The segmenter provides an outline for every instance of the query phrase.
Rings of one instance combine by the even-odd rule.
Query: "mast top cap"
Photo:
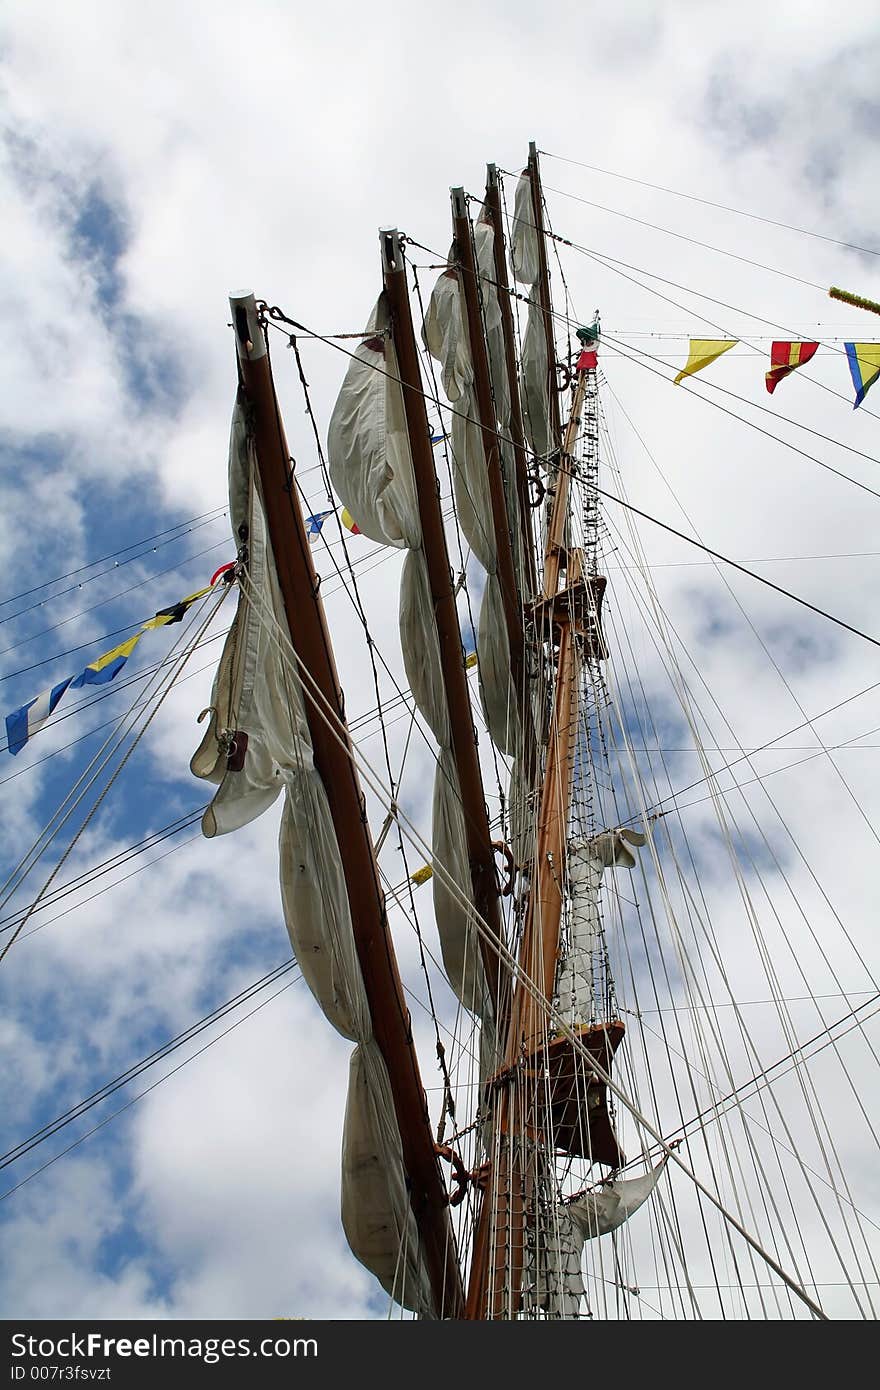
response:
[[[396,227],[381,227],[379,231],[380,245],[383,271],[402,272],[404,265],[400,234]]]

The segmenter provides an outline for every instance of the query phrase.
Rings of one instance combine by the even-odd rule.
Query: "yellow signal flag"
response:
[[[428,864],[423,866],[411,875],[411,882],[417,886],[420,886],[429,880],[433,875],[432,865]]]
[[[102,671],[113,662],[122,659],[119,667],[132,653],[142,637],[144,629],[142,629],[124,642],[113,649],[105,653],[97,659],[89,664],[85,670],[98,673]]]
[[[709,365],[729,349],[736,345],[739,340],[713,340],[691,339],[689,343],[689,355],[687,363],[683,370],[675,377],[673,384],[680,384],[684,378],[701,370]]]
[[[477,666],[478,660],[478,656],[476,651],[470,652],[472,653],[467,654],[465,664],[466,669],[471,669]]]

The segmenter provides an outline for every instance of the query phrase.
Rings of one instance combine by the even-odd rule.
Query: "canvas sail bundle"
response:
[[[381,542],[408,547],[401,577],[399,620],[403,661],[413,698],[440,746],[433,791],[432,852],[434,863],[443,869],[432,876],[434,906],[444,965],[451,985],[469,1011],[487,1013],[489,1001],[473,918],[473,899],[459,781],[451,749],[452,741],[433,606],[415,495],[414,477],[395,348],[391,336],[387,303],[383,293],[370,318],[367,331],[374,335],[360,348],[347,373],[329,425],[328,446],[332,484],[364,533]],[[464,380],[470,362],[451,347],[449,377]],[[375,370],[376,353],[381,353],[381,371]]]
[[[409,1198],[403,1162],[389,1164],[388,1157],[400,1144],[390,1084],[385,1064],[377,1044],[373,1040],[360,1043],[351,1055],[343,1137],[341,1214],[343,1227],[351,1250],[396,1302],[425,1318],[435,1317],[427,1274],[421,1257],[418,1229]]]
[[[301,766],[310,753],[307,725],[301,710],[291,715],[287,699],[290,682],[283,659],[269,629],[247,596],[241,591],[236,615],[226,639],[213,686],[207,730],[190,764],[194,775],[220,785],[202,820],[202,831],[208,838],[240,828],[267,810],[282,792],[286,775]],[[231,525],[236,544],[247,546],[250,583],[256,593],[265,594],[272,611],[279,611],[281,601],[273,566],[268,560],[268,543],[262,507],[256,496],[257,483],[251,444],[247,434],[242,401],[236,401],[231,428],[228,471]]]
[[[518,178],[515,194],[513,222],[511,236],[511,258],[514,277],[521,284],[532,287],[540,275],[540,262],[538,236],[534,216],[532,194],[532,183],[527,171]]]
[[[247,546],[246,573],[242,576],[238,613],[228,634],[214,684],[209,728],[190,764],[194,774],[221,784],[202,821],[208,837],[233,830],[256,818],[284,792],[285,800],[279,839],[281,891],[287,929],[301,971],[326,1017],[342,1035],[358,1044],[353,1055],[343,1146],[342,1173],[342,1220],[353,1251],[398,1301],[421,1316],[433,1316],[431,1288],[407,1191],[402,1149],[385,1062],[376,1044],[355,942],[339,849],[324,786],[314,764],[302,689],[289,639],[261,501],[252,445],[239,402],[233,417],[230,451],[230,505],[234,535]]]
[[[516,483],[516,468],[511,436],[511,399],[506,360],[503,325],[495,270],[495,230],[484,209],[474,226],[475,257],[478,270],[491,385],[497,423],[505,494],[513,557],[519,592],[524,599],[530,597],[528,576]]]
[[[499,433],[508,435],[511,410],[510,389],[507,376],[502,319],[497,290],[494,251],[495,231],[484,207],[478,215],[473,232],[476,263],[480,278],[480,295],[484,330],[486,339],[492,390]]]
[[[525,431],[535,455],[544,460],[555,448],[550,420],[548,381],[549,368],[546,337],[541,306],[533,299],[528,306],[526,327],[523,337],[521,361],[521,388]]]
[[[466,310],[457,271],[449,269],[437,279],[423,325],[423,339],[431,355],[440,362],[444,389],[455,410],[452,420],[452,469],[457,513],[462,532],[487,576],[479,617],[477,639],[481,695],[486,723],[494,743],[506,754],[515,755],[521,747],[521,732],[516,695],[512,677],[510,648],[504,617],[486,459],[478,411],[467,329]]]
[[[531,288],[521,355],[521,388],[525,431],[534,453],[543,459],[557,447],[552,436],[549,400],[549,367],[544,319],[538,296],[537,284],[540,273],[540,263],[532,197],[531,179],[524,173],[517,184],[511,240],[511,257],[513,272],[517,281]]]
[[[534,1243],[528,1250],[526,1300],[553,1319],[570,1320],[578,1317],[585,1294],[582,1270],[582,1255],[586,1241],[611,1233],[623,1225],[651,1196],[668,1161],[666,1156],[644,1176],[633,1179],[616,1179],[572,1201],[556,1203],[552,1209],[541,1213]]]

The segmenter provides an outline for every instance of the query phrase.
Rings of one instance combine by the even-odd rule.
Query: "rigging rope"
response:
[[[126,1111],[189,1063],[194,1060],[292,986],[302,976],[297,976],[260,1003],[255,1008],[233,1023],[216,1037],[211,1039],[193,1054],[177,1065],[100,1122],[82,1135],[61,1151],[6,1191],[0,1194],[0,1201],[6,1200],[26,1184],[73,1150],[119,1115]]]
[[[168,535],[172,531],[178,531],[183,527],[199,529],[192,524],[202,522],[204,518],[219,519],[215,514],[226,515],[227,509],[225,504],[221,507],[217,507],[208,512],[200,514],[183,522],[147,537],[139,540],[87,563],[52,579],[42,581],[39,585],[0,600],[0,606],[13,602],[37,592],[41,589],[63,581],[98,565],[141,545],[146,545],[152,541]],[[177,536],[162,544],[170,544],[181,537]],[[44,602],[51,602],[52,598],[60,596],[56,594],[48,597]],[[130,560],[121,562],[121,564],[131,563]],[[152,547],[153,551],[161,547]],[[140,557],[135,556],[130,558],[135,559]],[[13,617],[19,614],[7,615]],[[104,573],[111,573],[110,569]],[[7,617],[1,620],[6,621]]]
[[[717,559],[749,575],[753,578],[798,603],[810,609],[814,612],[841,627],[860,637],[876,646],[880,646],[880,639],[874,638],[828,613],[780,586],[750,570],[745,566],[731,559],[688,537],[674,528],[647,513],[643,512],[609,493],[595,485],[595,490],[599,495],[604,496],[633,511],[660,527],[702,550]],[[836,470],[807,454],[803,451],[783,440],[777,438],[777,441],[785,446],[819,464],[823,467],[843,478],[873,495],[880,497],[880,492],[876,493],[871,489],[844,474],[840,474]],[[440,409],[444,409],[458,415],[467,420],[472,419],[468,415],[442,403],[423,392],[419,392],[427,400],[432,400]],[[752,422],[744,419],[744,417],[735,416],[744,423],[764,434],[768,433]],[[391,375],[376,365],[371,363],[372,368],[386,376]],[[714,402],[709,402],[728,414],[735,414]],[[284,320],[297,328],[301,328],[302,326],[290,320]],[[571,470],[566,469],[560,464],[559,471],[564,471],[571,474]],[[514,443],[505,436],[499,435],[505,442]],[[407,383],[400,382],[401,386],[407,386]],[[340,347],[339,351],[347,351]],[[330,343],[334,348],[337,344]],[[350,352],[347,356],[354,356]],[[706,400],[705,396],[699,398]],[[274,311],[280,315],[280,311]],[[399,381],[399,378],[391,378]],[[775,435],[770,437],[776,439]],[[654,370],[649,368],[645,369]]]
[[[746,218],[840,246],[846,249],[869,255],[880,255],[878,250],[857,245],[813,231],[783,222],[770,219],[758,214],[715,202],[700,196],[656,184],[627,175],[542,150],[540,155],[632,183]]]
[[[113,566],[95,575],[89,577],[76,584],[71,585],[47,596],[13,613],[0,617],[0,624],[14,620],[33,610],[53,603],[67,594],[83,589],[86,585],[105,577],[126,565],[140,559],[145,555],[154,554],[161,548],[173,544],[184,536],[211,524],[225,519],[227,514],[225,510],[211,517],[208,521],[201,521],[198,525],[190,525],[180,534],[138,553],[123,560],[117,560]],[[180,564],[184,564],[188,558],[196,558],[193,556],[183,558]],[[46,588],[57,580],[46,581]],[[74,571],[70,573],[78,573],[82,571]],[[147,583],[149,578],[159,576],[148,576]],[[6,600],[2,602],[9,602],[12,600]],[[110,598],[119,596],[115,595]],[[88,568],[92,566],[84,566]]]
[[[472,920],[475,929],[497,954],[557,1032],[565,1038],[644,1130],[685,1173],[725,1219],[808,1307],[816,1318],[827,1321],[827,1315],[805,1290],[772,1256],[671,1147],[666,1144],[658,1130],[624,1092],[593,1054],[589,1052],[549,1000],[545,999],[508,949],[492,935],[485,922],[442,864],[435,861],[434,872],[442,876],[446,885]],[[318,714],[359,772],[365,783],[388,811],[392,811],[408,837],[430,855],[430,850],[416,828],[399,806],[395,808],[393,799],[370,764],[346,741],[345,728],[293,648],[289,637],[278,625],[272,614],[266,611],[267,622],[276,629],[279,647],[298,674],[306,694]],[[252,592],[252,602],[260,603],[259,597]]]
[[[191,656],[195,644],[191,642],[183,653],[151,710],[110,776],[105,786],[91,806],[31,905],[0,952],[0,965],[14,944],[23,928],[58,874],[155,717],[178,676]],[[51,819],[58,821],[45,843],[18,879],[17,887],[73,814],[122,746],[123,739],[134,729],[134,720],[130,729],[121,731],[116,748],[111,747],[115,735],[111,735],[67,799],[71,804],[59,820],[58,813]],[[203,635],[230,590],[230,586],[225,586],[197,631],[195,642]],[[96,772],[86,781],[90,769],[104,753],[104,749],[108,750]],[[32,855],[29,853],[13,872],[13,878]],[[208,595],[197,612],[201,613],[210,603],[211,595]],[[52,820],[41,834],[40,840],[46,836],[52,824]],[[74,797],[74,792],[84,783],[82,790]],[[197,620],[194,615],[193,626]]]

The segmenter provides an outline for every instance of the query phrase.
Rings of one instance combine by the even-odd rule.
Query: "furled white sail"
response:
[[[343,1139],[342,1170],[342,1225],[353,1253],[373,1273],[387,1293],[399,1303],[424,1317],[435,1316],[421,1256],[417,1225],[408,1196],[403,1163],[388,1163],[399,1143],[391,1090],[385,1065],[377,1045],[371,1041],[357,1045],[351,1057]]]
[[[517,182],[511,238],[511,257],[514,276],[519,283],[529,286],[534,285],[540,274],[539,248],[533,208],[531,179],[525,171]]]
[[[432,822],[434,851],[437,862],[443,865],[457,886],[466,880],[470,888],[464,903],[443,876],[435,873],[433,879],[435,915],[440,935],[444,967],[448,979],[457,996],[469,1011],[482,1017],[485,1029],[492,1029],[492,1003],[487,986],[478,937],[471,912],[470,870],[464,819],[461,810],[459,783],[453,755],[449,748],[442,748],[434,785]]]
[[[653,1192],[669,1158],[665,1156],[655,1168],[639,1178],[614,1180],[566,1205],[566,1210],[581,1238],[582,1243],[588,1239],[608,1234],[623,1225],[647,1200]]]
[[[646,836],[625,827],[602,833],[589,840],[571,842],[568,847],[568,875],[570,895],[569,942],[565,956],[559,968],[556,987],[560,1011],[568,1023],[585,1024],[595,1021],[598,1001],[594,987],[595,966],[602,948],[599,896],[604,869],[612,866],[632,869],[636,862],[629,846],[643,846]]]
[[[495,408],[508,519],[514,563],[520,593],[525,600],[530,597],[524,542],[516,485],[516,464],[511,435],[511,400],[506,358],[503,327],[495,265],[495,231],[486,211],[482,210],[474,228],[476,261],[479,275],[493,399]]]
[[[467,330],[466,309],[457,271],[449,269],[437,279],[425,318],[422,335],[429,352],[440,362],[444,389],[455,410],[451,430],[453,484],[460,527],[476,558],[487,572],[477,634],[481,696],[487,726],[495,744],[504,752],[514,756],[522,745],[516,691],[513,685],[509,641],[503,613],[487,464],[475,393]]]
[[[193,774],[220,785],[202,820],[203,833],[208,837],[232,831],[252,821],[272,805],[283,790],[286,776],[311,754],[304,716],[289,714],[286,702],[285,663],[264,621],[244,593],[240,593],[237,612],[225,642],[212,691],[209,722],[204,736],[190,763]],[[257,496],[258,485],[241,402],[237,400],[232,419],[229,456],[230,517],[236,545],[247,545],[250,581],[257,593],[266,593],[273,610],[281,606],[274,566],[270,563],[263,512]]]
[[[370,318],[367,331],[372,335],[350,366],[333,412],[328,439],[331,477],[336,491],[364,532],[376,540],[409,547],[401,577],[399,620],[404,665],[415,703],[428,722],[439,746],[433,801],[432,858],[445,872],[435,872],[432,879],[435,913],[444,964],[451,985],[469,1010],[485,1013],[489,1003],[474,923],[472,889],[459,781],[451,749],[451,735],[434,613],[418,514],[411,455],[395,349],[390,333],[387,303],[383,293]],[[450,342],[447,390],[469,390],[470,362]],[[379,355],[382,372],[371,366],[369,354]]]
[[[401,1142],[385,1063],[373,1037],[371,1019],[356,947],[339,848],[323,782],[315,768],[302,688],[287,631],[273,557],[267,535],[252,444],[248,441],[241,407],[235,406],[230,453],[230,502],[234,535],[248,547],[236,618],[227,637],[213,691],[210,726],[190,765],[195,774],[221,783],[203,820],[204,834],[211,836],[237,828],[258,816],[285,791],[279,840],[281,889],[286,925],[302,974],[327,1018],[342,1035],[358,1044],[352,1062],[352,1087],[347,1110],[342,1173],[343,1222],[354,1252],[403,1306],[425,1317],[433,1314],[431,1288],[407,1191]]]
[[[534,297],[529,303],[521,356],[521,388],[525,432],[535,455],[543,459],[552,452],[556,446],[552,435],[549,406],[549,372],[546,337],[542,310]]]
[[[493,397],[499,432],[507,435],[511,413],[510,390],[507,374],[502,320],[496,281],[494,242],[495,236],[493,224],[486,217],[482,208],[474,227],[475,258],[480,279],[480,291]]]
[[[315,769],[310,766],[288,784],[279,837],[281,888],[284,915],[296,958],[308,985],[330,1022],[342,1035],[353,1041],[370,1036],[370,1015],[351,926],[347,894],[334,828],[323,786]]]
[[[476,401],[464,302],[456,270],[446,270],[436,281],[424,320],[423,339],[431,355],[440,363],[443,388],[454,411],[451,417],[452,466],[457,515],[461,531],[483,568],[494,574],[497,563],[488,476]]]
[[[517,183],[511,242],[511,258],[513,273],[516,280],[532,289],[527,312],[527,320],[522,344],[520,378],[524,428],[533,452],[540,458],[548,457],[559,444],[552,437],[549,400],[550,378],[544,317],[539,301],[537,284],[540,272],[538,235],[535,225],[531,181],[525,172]]]
[[[624,1224],[651,1196],[668,1161],[666,1155],[655,1168],[639,1178],[613,1180],[573,1201],[557,1202],[539,1213],[531,1243],[527,1252],[525,1294],[527,1306],[541,1309],[552,1319],[571,1320],[581,1316],[585,1294],[582,1270],[582,1256],[586,1241],[611,1233]]]
[[[360,532],[379,543],[413,548],[421,545],[421,531],[400,382],[390,380],[383,373],[398,375],[385,299],[380,297],[367,324],[368,337],[359,346],[351,362],[331,417],[328,433],[329,470],[333,486],[357,522]]]

